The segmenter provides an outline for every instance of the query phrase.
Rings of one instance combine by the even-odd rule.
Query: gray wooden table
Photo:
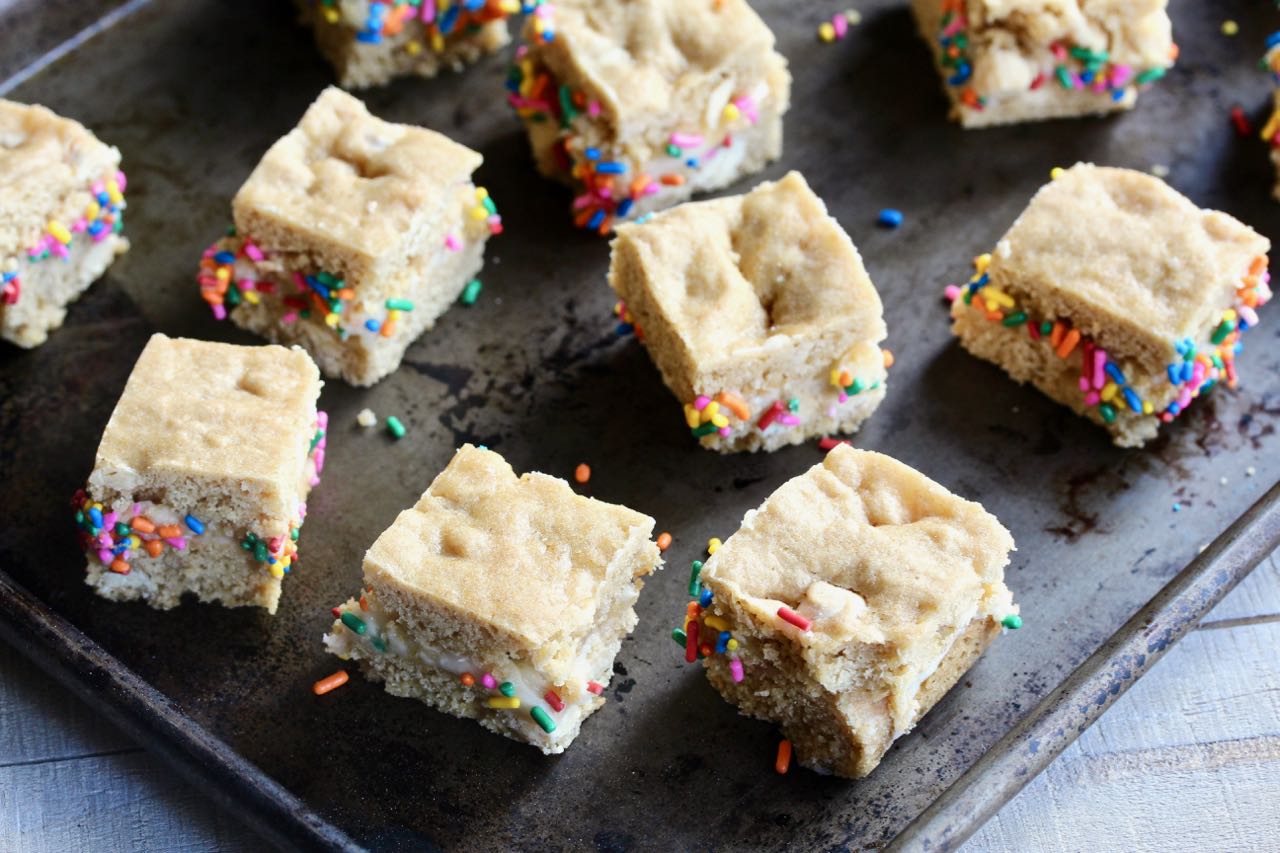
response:
[[[1280,840],[1280,558],[1273,554],[1192,633],[970,842],[965,853],[1002,850],[1275,851]],[[263,843],[106,722],[7,647],[0,644],[0,851],[139,850],[257,850]]]

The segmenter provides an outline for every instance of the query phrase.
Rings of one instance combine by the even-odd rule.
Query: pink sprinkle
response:
[[[801,419],[797,416],[793,414],[785,414],[778,417],[778,422],[787,426],[795,426],[801,424]]]
[[[127,181],[125,173],[121,170],[117,170],[115,177],[119,190],[123,193],[127,187]]]
[[[118,514],[114,512],[109,512],[103,516],[103,527],[108,529],[113,528],[118,518]]]
[[[1061,62],[1065,60],[1067,55],[1066,48],[1060,43],[1055,43],[1051,45],[1051,52],[1055,59]]]
[[[524,58],[528,52],[528,46],[522,43],[517,49],[515,53],[515,58],[520,59]]]
[[[251,279],[242,279],[237,282],[237,284],[242,291],[252,291],[256,290],[256,282]]]
[[[185,538],[177,537],[167,538],[164,541],[175,549],[178,550],[183,550],[186,546],[186,542]]]
[[[694,405],[695,409],[700,411],[706,408],[712,400],[706,395],[699,395],[695,398]]]
[[[327,413],[323,410],[317,410],[317,422],[318,428],[322,429],[327,426],[329,419]],[[323,437],[320,442],[324,443],[325,439]]]
[[[1184,385],[1179,395],[1178,400],[1179,408],[1182,409],[1187,407],[1190,403],[1192,399],[1192,393],[1190,387]]]
[[[1084,401],[1087,406],[1093,406],[1100,402],[1100,396],[1098,392],[1090,390],[1084,397]]]
[[[843,39],[846,35],[848,31],[848,20],[844,14],[835,14],[832,19],[833,28],[837,39]]]
[[[1124,85],[1128,80],[1132,72],[1131,66],[1125,65],[1117,65],[1113,67],[1110,79],[1112,86],[1118,88]]]
[[[487,689],[492,689],[496,688],[497,684],[496,680],[491,673],[485,673],[481,679],[483,686]]]
[[[552,18],[554,10],[552,3],[544,3],[539,5],[535,11],[535,16],[539,18],[546,19]]]
[[[604,686],[594,681],[588,681],[586,687],[587,690],[593,694],[598,695],[603,694]],[[545,8],[544,6],[539,8]]]
[[[297,271],[292,271],[292,277],[294,282],[300,292],[305,292],[309,289],[301,273]]]
[[[460,251],[462,247],[461,242],[457,236],[453,234],[446,235],[445,244],[450,251]]]
[[[72,224],[71,231],[75,233],[83,233],[87,228],[87,222],[84,217],[80,217]]]
[[[317,474],[321,473],[324,465],[325,457],[325,451],[321,448],[317,447],[313,456],[314,467]]]
[[[281,316],[281,322],[286,325],[290,325],[297,321],[299,316],[297,312],[291,311]]]
[[[947,285],[944,291],[944,295],[948,302],[953,302],[961,296],[961,288],[956,285]]]
[[[243,251],[245,255],[255,262],[259,262],[264,260],[265,256],[261,249],[257,247],[254,243],[246,241],[243,246]]]
[[[723,437],[729,437],[732,431],[729,426],[725,426],[718,429],[718,434]]]
[[[826,411],[827,416],[832,418],[836,417],[837,411],[837,407],[834,405],[830,405]]]
[[[1101,349],[1095,349],[1093,356],[1093,371],[1092,384],[1095,389],[1102,389],[1105,385],[1106,381],[1105,366],[1107,362],[1107,353]]]
[[[672,132],[670,139],[672,144],[682,148],[702,146],[704,140],[702,135],[678,132]]]
[[[421,14],[421,19],[424,23],[429,24],[433,23],[435,19],[437,10],[436,5],[436,0],[423,0]]]
[[[1238,314],[1245,322],[1249,326],[1257,326],[1259,319],[1254,309],[1246,305],[1240,305],[1237,310]]]
[[[227,312],[224,305],[220,304],[213,304],[211,307],[214,315],[217,320],[225,320],[227,316]]]
[[[732,658],[729,665],[731,673],[732,679],[736,684],[742,682],[744,678],[743,665],[740,659],[736,658]]]
[[[108,565],[113,561],[114,557],[113,553],[109,550],[104,549],[98,552],[98,556],[102,564]]]
[[[840,445],[852,445],[852,442],[847,439],[838,439],[830,437],[824,437],[819,439],[818,444],[820,450],[829,451]]]
[[[141,503],[136,502],[132,505],[131,512],[131,516],[135,516],[142,513],[142,508]]]
[[[98,195],[105,191],[105,184],[101,181],[95,181],[91,186],[91,191],[94,196]]]
[[[1083,392],[1087,392],[1091,389],[1091,385],[1089,379],[1081,375],[1078,382],[1079,389]]]
[[[777,614],[779,618],[803,631],[809,631],[812,623],[807,619],[784,605],[779,607]]]
[[[595,100],[590,100],[587,109],[589,117],[598,117],[602,110],[600,103]]]
[[[734,104],[738,107],[739,111],[753,124],[757,123],[759,118],[756,101],[749,95],[744,95],[734,100]]]

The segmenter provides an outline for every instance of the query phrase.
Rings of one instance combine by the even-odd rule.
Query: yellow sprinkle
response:
[[[726,648],[729,650],[737,650],[739,646],[738,640],[731,638],[726,642]]]
[[[488,214],[485,208],[481,206],[478,206],[471,209],[471,217],[477,221],[487,219]]]
[[[489,197],[489,193],[487,189],[481,186],[482,187],[476,187],[475,191],[475,195],[478,201],[482,201]]]
[[[992,302],[997,306],[1012,308],[1016,305],[1015,301],[1002,291],[988,285],[981,291],[990,306]]]
[[[979,277],[987,271],[991,261],[991,253],[983,253],[976,257],[973,261],[977,277]]]
[[[340,19],[340,13],[336,8],[330,7],[326,7],[323,11],[323,16],[326,22],[330,24],[337,24]]]
[[[735,104],[729,103],[724,108],[722,114],[723,120],[728,123],[736,122],[740,116],[740,112],[738,108]]]
[[[1113,382],[1108,382],[1104,387],[1100,393],[1100,399],[1105,402],[1109,402],[1116,397],[1119,389],[1117,385]]]
[[[252,305],[256,305],[260,303],[261,299],[260,295],[257,291],[247,290],[242,292],[242,295],[245,301]]]
[[[829,22],[822,22],[818,28],[818,36],[821,41],[828,43],[835,41],[835,33],[834,26]]]
[[[85,209],[84,217],[91,222],[96,219],[101,211],[100,206],[96,200],[90,202]]]
[[[407,53],[412,56],[418,55],[422,49],[422,44],[416,40],[411,40],[406,43],[404,48]]]
[[[521,11],[521,5],[519,0],[502,0],[499,5],[499,9],[505,14],[512,15]]]
[[[1147,415],[1152,414],[1154,410],[1152,405],[1150,401],[1143,401],[1142,405],[1143,413]]]
[[[709,554],[714,554],[722,544],[722,542],[719,538],[713,537],[708,541],[707,550]]]
[[[706,615],[703,620],[705,624],[718,631],[726,631],[730,629],[729,623],[721,617],[714,615]]]
[[[280,566],[276,565],[269,565],[269,572],[273,578],[283,578],[284,574],[283,570]]]
[[[829,375],[830,377],[830,384],[837,386],[840,386],[840,367],[833,367]]]
[[[1237,22],[1233,20],[1224,20],[1221,26],[1221,30],[1222,34],[1229,37],[1237,35],[1239,31],[1239,26]]]
[[[1065,170],[1061,167],[1054,167],[1050,172],[1050,176],[1052,180],[1057,180],[1064,174]]]
[[[444,48],[444,39],[441,33],[437,30],[432,32],[431,41],[431,46],[434,51],[438,53],[443,52]]]
[[[341,315],[336,313],[330,313],[325,316],[324,320],[327,325],[332,328],[336,328],[338,326],[341,319]]]
[[[700,414],[696,408],[691,404],[685,404],[684,409],[686,422],[690,429],[695,428],[700,424]]]
[[[69,244],[72,239],[71,233],[59,222],[55,220],[50,220],[48,224],[48,231],[58,240],[64,244]]]
[[[1261,138],[1265,141],[1270,141],[1280,129],[1280,110],[1276,110],[1271,116],[1261,132]]]
[[[716,414],[711,417],[710,422],[718,428],[723,428],[728,426],[729,424],[728,418],[722,414]]]
[[[218,269],[215,273],[215,277],[219,280],[225,282],[229,280],[231,275],[231,271],[230,267],[224,266]]]
[[[495,696],[487,699],[485,704],[491,708],[512,710],[521,708],[521,700],[517,697]]]
[[[1227,322],[1233,322],[1237,319],[1237,315],[1234,309],[1227,309],[1223,314],[1223,320]]]
[[[109,179],[105,185],[106,191],[110,200],[114,204],[118,204],[123,200],[123,196],[121,192],[118,184],[115,179]]]
[[[703,418],[704,422],[712,419],[715,415],[719,413],[720,405],[717,401],[710,401],[702,411]]]

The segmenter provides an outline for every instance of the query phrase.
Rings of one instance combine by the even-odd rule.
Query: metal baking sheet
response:
[[[1233,132],[1227,113],[1235,102],[1261,115],[1270,84],[1255,62],[1275,18],[1266,3],[1172,3],[1181,60],[1131,115],[969,132],[951,126],[928,53],[901,2],[859,2],[865,20],[842,43],[819,45],[815,26],[848,3],[758,0],[796,76],[785,156],[764,177],[802,170],[858,244],[885,303],[895,364],[887,400],[855,443],[892,454],[996,513],[1019,541],[1008,576],[1027,626],[1002,639],[865,781],[771,771],[777,734],[770,726],[738,716],[683,659],[668,633],[684,609],[687,564],[781,483],[821,459],[814,444],[767,455],[722,456],[697,449],[650,361],[633,339],[614,334],[605,242],[569,226],[567,192],[536,176],[518,123],[502,102],[504,57],[435,81],[404,81],[366,95],[376,114],[439,129],[485,154],[479,177],[499,202],[508,230],[491,243],[478,304],[454,309],[410,349],[402,369],[370,391],[329,382],[322,399],[332,421],[327,468],[301,539],[301,569],[288,579],[278,616],[190,603],[168,613],[95,599],[85,586],[67,501],[89,472],[97,440],[137,355],[152,331],[251,344],[255,339],[210,317],[192,281],[200,250],[228,224],[230,198],[268,144],[290,128],[331,76],[286,4],[237,0],[134,1],[104,32],[56,50],[31,38],[5,42],[43,66],[7,93],[81,119],[125,153],[132,249],[70,312],[67,326],[37,351],[0,350],[1,631],[282,845],[392,849],[776,849],[951,848],[1063,748],[1277,542],[1280,465],[1280,321],[1269,308],[1242,356],[1243,390],[1213,393],[1145,451],[1116,450],[1102,432],[964,353],[951,341],[940,291],[998,238],[1054,166],[1082,160],[1141,168],[1169,165],[1171,183],[1201,204],[1230,211],[1276,240],[1280,229],[1264,144]],[[332,607],[358,587],[363,550],[466,441],[487,443],[521,469],[568,475],[580,461],[593,465],[589,493],[651,513],[676,541],[640,600],[640,625],[621,651],[605,705],[566,754],[551,759],[360,679],[320,699],[309,686],[338,665],[319,644]],[[99,3],[10,3],[6,13],[30,28],[32,10],[93,22]],[[366,406],[407,423],[403,441],[357,428],[353,416]],[[905,211],[901,230],[874,227],[881,207]],[[1219,34],[1223,18],[1240,21],[1236,39]]]

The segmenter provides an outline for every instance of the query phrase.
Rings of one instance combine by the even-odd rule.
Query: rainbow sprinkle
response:
[[[21,252],[20,257],[28,263],[37,263],[53,258],[68,260],[75,235],[84,234],[96,243],[123,230],[123,211],[126,206],[124,194],[128,182],[123,171],[117,170],[105,178],[92,182],[88,188],[91,198],[80,215],[68,226],[56,219],[50,219],[36,241]],[[0,305],[14,305],[20,300],[22,287],[19,272],[19,257],[5,258],[0,269]]]
[[[975,273],[965,286],[949,286],[945,293],[951,302],[958,300],[983,314],[990,322],[998,322],[1012,331],[1023,326],[1032,340],[1045,340],[1060,360],[1078,356],[1081,368],[1078,383],[1084,407],[1094,409],[1105,424],[1112,424],[1125,409],[1138,416],[1156,416],[1166,424],[1186,410],[1192,400],[1221,381],[1233,389],[1237,383],[1235,360],[1242,348],[1240,335],[1259,321],[1255,310],[1271,298],[1266,256],[1255,257],[1237,289],[1235,306],[1222,312],[1206,347],[1186,338],[1172,344],[1178,358],[1165,369],[1173,392],[1171,401],[1159,406],[1144,398],[1131,383],[1127,371],[1105,350],[1065,320],[1032,317],[1014,297],[991,285],[988,270],[991,258],[988,253],[974,259]]]
[[[96,555],[99,561],[114,573],[125,575],[131,573],[133,561],[143,557],[160,558],[169,550],[184,551],[191,536],[204,536],[209,530],[209,523],[185,512],[181,523],[160,523],[153,519],[156,507],[149,502],[136,502],[125,512],[115,512],[89,496],[82,488],[73,496],[72,507],[83,551]],[[298,508],[298,520],[291,526],[289,535],[264,539],[249,531],[239,538],[241,548],[249,552],[255,561],[265,564],[272,577],[281,578],[295,565],[299,531],[306,514],[306,505],[302,502]],[[317,414],[316,433],[307,452],[314,471],[310,484],[316,485],[324,465],[325,435],[327,424],[327,414],[321,410]]]
[[[520,12],[532,12],[541,0],[424,0],[369,0],[365,19],[354,24],[356,40],[364,44],[378,45],[389,39],[405,36],[401,49],[411,55],[418,55],[426,46],[436,53],[442,53],[453,39],[476,34],[487,24],[504,20]],[[343,25],[343,16],[338,0],[316,0],[316,7],[322,20],[333,26]]]
[[[1031,81],[1029,89],[1033,91],[1052,81],[1064,89],[1105,95],[1114,101],[1122,101],[1132,89],[1151,84],[1165,75],[1169,67],[1157,65],[1137,72],[1131,65],[1114,63],[1107,50],[1094,50],[1077,44],[1054,42],[1048,46],[1045,66]],[[947,75],[947,86],[960,90],[959,99],[966,108],[981,111],[987,106],[988,98],[972,87],[973,63],[970,53],[971,35],[965,8],[965,0],[945,0],[939,26],[940,62]],[[1177,58],[1177,48],[1175,44],[1170,53],[1170,65]]]

